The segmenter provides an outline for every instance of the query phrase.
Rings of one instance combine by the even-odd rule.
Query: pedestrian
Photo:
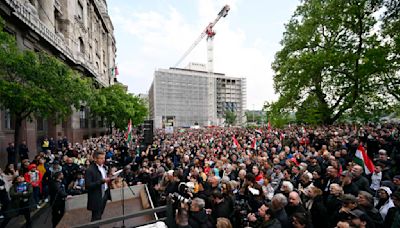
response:
[[[63,180],[64,176],[62,172],[57,172],[54,176],[55,179],[51,182],[50,187],[50,199],[52,210],[52,227],[56,227],[58,223],[59,223],[63,216],[65,211],[65,204],[66,200],[70,198],[71,196],[67,194]]]
[[[20,158],[21,161],[25,159],[29,159],[29,150],[27,146],[26,141],[22,141],[22,142],[19,146],[19,152],[18,150]]]
[[[1,224],[0,228],[5,228],[12,218],[21,214],[24,215],[26,222],[26,227],[30,228],[32,223],[31,220],[30,209],[33,205],[32,195],[33,191],[32,185],[25,181],[24,177],[20,175],[16,178],[15,182],[11,188],[10,191],[11,202],[9,207],[5,214],[5,218]]]
[[[8,164],[16,164],[16,152],[15,147],[13,142],[10,142],[9,145],[6,150],[7,150],[8,158]]]

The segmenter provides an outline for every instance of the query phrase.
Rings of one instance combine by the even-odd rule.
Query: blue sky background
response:
[[[118,80],[128,85],[129,91],[135,93],[147,93],[153,79],[154,71],[160,68],[168,68],[174,65],[200,34],[207,25],[216,18],[217,14],[225,4],[229,4],[231,9],[227,17],[221,19],[214,28],[217,33],[214,39],[214,70],[232,76],[243,77],[247,79],[247,109],[261,109],[264,102],[276,100],[278,96],[273,91],[273,72],[271,68],[275,53],[279,50],[285,23],[289,20],[299,2],[298,0],[108,0],[109,13],[114,26],[114,32],[117,44],[117,61],[119,72]],[[207,63],[206,43],[205,38],[178,67],[185,67],[188,62]]]

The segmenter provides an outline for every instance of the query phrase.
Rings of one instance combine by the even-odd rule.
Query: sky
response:
[[[274,73],[271,67],[276,52],[281,49],[280,42],[283,36],[284,26],[290,19],[300,0],[108,0],[108,10],[114,26],[114,32],[117,48],[118,81],[128,85],[128,90],[134,94],[147,93],[153,80],[155,70],[172,68],[194,42],[208,24],[216,18],[218,13],[226,3],[231,8],[227,16],[219,21],[214,28],[216,32],[214,39],[214,72],[223,73],[230,76],[246,78],[247,88],[247,110],[258,110],[262,108],[265,101],[275,101],[278,97],[273,88],[273,77]],[[204,38],[178,67],[184,68],[189,62],[207,63],[207,50],[206,41]]]

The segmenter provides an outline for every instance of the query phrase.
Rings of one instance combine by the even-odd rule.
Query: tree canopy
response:
[[[393,63],[393,59],[398,57],[398,30],[398,20],[394,19],[399,7],[388,8],[385,14],[379,15],[385,4],[391,4],[395,1],[371,0],[308,0],[301,3],[287,25],[281,43],[283,48],[276,53],[275,60],[272,66],[275,72],[274,81],[274,88],[280,96],[279,100],[271,105],[272,115],[280,115],[280,113],[296,112],[297,117],[306,122],[331,124],[345,115],[353,115],[368,118],[389,109],[395,104],[394,99],[399,93],[399,88],[395,83],[399,83],[398,64]],[[395,21],[395,23],[388,25],[386,24]],[[391,82],[389,87],[387,82]]]
[[[91,91],[91,84],[88,79],[84,79],[69,67],[55,58],[43,52],[36,53],[30,50],[19,51],[14,38],[3,31],[4,22],[0,19],[0,106],[5,109],[9,110],[12,115],[15,115],[15,143],[18,140],[20,127],[23,120],[36,116],[47,117],[58,114],[56,115],[60,118],[66,117],[72,113],[73,107],[77,108],[90,97]]]
[[[230,111],[225,111],[225,123],[229,125],[232,125],[236,123],[236,119],[237,117],[235,113],[236,112]]]
[[[134,126],[139,124],[143,122],[147,115],[148,111],[144,101],[140,98],[134,95],[127,93],[125,88],[121,84],[116,84],[109,87],[102,88],[97,91],[92,102],[90,106],[91,112],[95,115],[105,119],[106,122],[109,127],[113,126],[119,129],[125,129],[130,118]]]

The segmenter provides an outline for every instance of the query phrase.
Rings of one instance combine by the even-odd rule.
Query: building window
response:
[[[78,46],[79,44],[78,48],[80,52],[80,53],[84,54],[85,53],[85,49],[84,44],[82,37],[79,37],[79,39]]]
[[[82,3],[78,0],[77,2],[78,8],[77,6],[78,10],[77,8],[78,12],[77,13],[78,19],[82,20],[83,18],[83,7]]]
[[[99,43],[97,39],[95,39],[95,51],[98,56],[99,54],[98,55],[99,52]]]
[[[37,123],[37,131],[43,131],[44,129],[44,119],[42,117],[38,117],[36,121]]]
[[[4,125],[5,129],[14,130],[15,128],[14,123],[15,125],[14,121],[15,123],[14,119],[14,115],[12,115],[10,111],[7,109],[6,111],[5,109],[4,116],[5,114],[4,122],[5,120]]]
[[[91,120],[91,128],[96,128],[97,126],[97,117],[93,117]]]
[[[80,116],[80,128],[88,128],[88,116],[87,109],[83,106],[81,106],[79,114]]]

